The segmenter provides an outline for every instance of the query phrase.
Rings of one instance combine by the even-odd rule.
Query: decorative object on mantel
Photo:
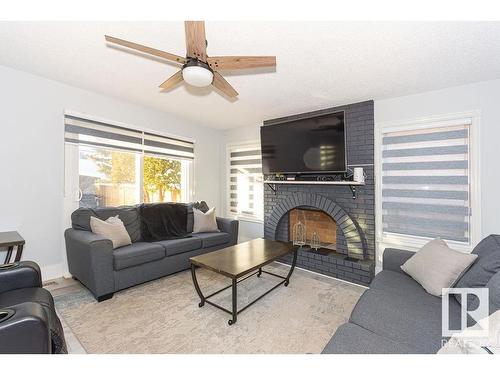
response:
[[[270,67],[276,66],[276,56],[224,56],[208,57],[206,49],[208,44],[205,34],[205,28],[204,21],[185,21],[186,44],[187,52],[185,58],[180,56],[110,36],[105,36],[106,41],[112,43],[171,61],[175,63],[182,64],[182,68],[176,73],[162,83],[159,87],[163,89],[171,89],[175,87],[183,81],[194,87],[204,87],[212,85],[231,98],[237,97],[238,93],[222,76],[218,71],[221,70],[234,70]]]
[[[318,232],[314,232],[311,238],[311,240],[310,247],[315,250],[317,251],[321,246],[321,244],[319,236],[317,233]]]
[[[364,183],[365,181],[365,175],[364,171],[362,167],[355,167],[353,173],[353,180],[356,182],[360,183]]]
[[[293,229],[293,235],[292,239],[293,245],[302,246],[306,245],[307,231],[305,220],[301,222],[300,217]],[[301,218],[304,219],[304,217]]]
[[[23,248],[25,241],[17,231],[10,231],[8,232],[0,232],[0,248],[7,248],[7,253],[5,259],[4,264],[10,264],[12,254],[15,246],[17,249],[15,258],[15,262],[19,262],[22,256]]]

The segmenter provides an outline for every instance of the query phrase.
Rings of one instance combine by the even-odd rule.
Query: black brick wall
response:
[[[269,233],[270,223],[270,217],[277,204],[283,199],[291,194],[302,193],[308,193],[320,195],[333,201],[344,209],[355,223],[364,236],[365,242],[365,259],[360,261],[352,260],[341,254],[325,255],[317,254],[308,250],[300,250],[297,265],[307,269],[366,285],[370,283],[374,270],[375,248],[374,181],[374,113],[373,100],[334,108],[335,111],[344,110],[346,123],[347,157],[349,169],[358,166],[363,167],[367,176],[365,186],[356,186],[357,194],[357,199],[353,200],[351,191],[348,186],[316,185],[275,185],[276,192],[266,185],[264,191],[264,204],[265,238],[272,238]],[[275,239],[288,241],[288,215],[284,214],[276,228]],[[337,230],[337,246],[340,252],[348,255],[346,238],[341,230]],[[332,108],[325,110],[303,115],[319,115],[323,112],[331,112]],[[285,259],[288,263],[291,259]]]

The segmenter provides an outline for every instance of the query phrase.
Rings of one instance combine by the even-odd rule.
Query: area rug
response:
[[[209,305],[198,308],[199,299],[192,284],[190,272],[186,271],[150,282],[116,293],[112,299],[98,303],[85,288],[55,297],[56,307],[69,327],[88,353],[316,353],[320,353],[338,327],[347,320],[355,304],[365,289],[359,286],[296,269],[288,287],[279,287],[240,314],[236,325],[228,326],[229,315]],[[264,273],[260,279],[254,276],[238,284],[238,304],[240,308],[280,280]],[[200,286],[206,295],[230,283],[228,279],[209,271],[200,269],[197,273]],[[213,298],[215,302],[229,309],[231,305],[231,288]],[[286,275],[289,267],[275,263],[266,268],[276,273]]]

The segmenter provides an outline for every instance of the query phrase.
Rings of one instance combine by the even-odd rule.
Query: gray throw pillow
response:
[[[478,255],[463,253],[450,249],[444,241],[440,239],[436,239],[429,242],[425,245],[414,255],[401,266],[402,270],[418,282],[428,293],[440,297],[442,294],[442,289],[452,287],[460,277],[470,266],[476,259]]]
[[[198,202],[193,202],[192,207],[197,209],[205,213],[209,210],[209,208],[208,204],[204,201],[200,201]]]

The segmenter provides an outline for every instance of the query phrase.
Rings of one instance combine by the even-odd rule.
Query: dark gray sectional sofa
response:
[[[443,339],[441,322],[442,302],[441,298],[429,294],[414,280],[400,269],[401,265],[415,253],[412,252],[387,248],[383,254],[383,270],[376,275],[370,286],[370,290],[365,291],[353,310],[348,322],[339,327],[323,351],[324,354],[344,354],[435,353],[441,348]],[[490,314],[500,309],[500,235],[490,235],[481,241],[472,252],[478,254],[478,258],[456,284],[455,287],[485,287],[489,289],[489,300]],[[450,328],[459,330],[461,305],[454,296],[449,296]],[[469,327],[475,322],[468,322]],[[470,306],[469,300],[469,310],[474,310]]]
[[[193,229],[193,217],[192,204],[187,204],[187,229],[191,237],[153,242],[143,242],[141,234],[141,222],[138,206],[111,207],[92,209],[81,208],[72,213],[72,228],[65,230],[66,247],[69,272],[92,292],[98,301],[111,298],[114,292],[189,268],[189,258],[201,254],[237,244],[238,235],[238,220],[217,218],[217,222],[220,232],[208,233],[191,233]],[[112,241],[90,232],[90,216],[96,216],[103,220],[116,215],[124,222],[125,227],[131,238],[133,244],[112,250]]]

